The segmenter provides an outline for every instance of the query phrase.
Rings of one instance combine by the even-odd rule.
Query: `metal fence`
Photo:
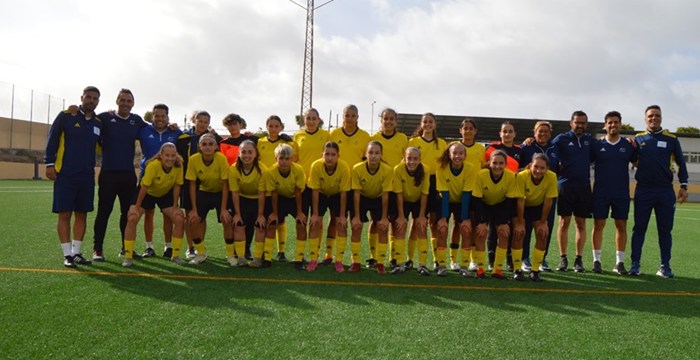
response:
[[[46,137],[46,128],[51,124],[57,113],[65,108],[65,99],[25,87],[0,81],[0,117],[9,119],[9,125],[5,121],[1,127],[2,136],[0,140],[0,147],[15,149],[31,149],[43,146],[42,142],[37,143],[36,137]]]

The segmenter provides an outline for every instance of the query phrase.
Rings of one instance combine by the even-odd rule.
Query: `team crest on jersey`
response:
[[[162,177],[158,176],[154,179],[157,181],[161,180],[161,178]]]
[[[74,127],[79,128],[81,127],[79,123],[75,123]]]
[[[621,148],[620,147],[619,152],[625,153],[626,151],[626,149],[625,148]]]
[[[135,125],[135,121],[133,119],[129,121],[130,126],[131,125]]]
[[[586,139],[584,142],[584,145],[588,146],[589,144],[589,143]]]

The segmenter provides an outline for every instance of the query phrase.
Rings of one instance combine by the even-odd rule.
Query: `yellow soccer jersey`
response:
[[[427,141],[420,136],[412,137],[408,142],[408,147],[417,147],[421,152],[421,162],[428,166],[431,172],[428,175],[434,175],[439,163],[439,158],[441,157],[447,146],[446,142],[440,138],[435,138],[431,141]]]
[[[311,167],[311,172],[308,179],[308,187],[315,190],[319,190],[320,193],[329,196],[335,195],[341,192],[345,192],[350,191],[351,185],[351,176],[350,169],[347,163],[342,160],[338,160],[335,172],[331,176],[326,172],[323,158],[314,162]]]
[[[382,159],[392,168],[399,164],[403,158],[408,142],[407,136],[403,133],[397,132],[390,137],[386,137],[379,132],[371,136],[371,140],[381,142],[383,149]]]
[[[229,168],[229,190],[232,192],[238,192],[240,196],[250,199],[257,199],[260,191],[265,192],[264,174],[268,170],[266,166],[259,162],[260,170],[259,172],[254,166],[248,174],[243,173],[236,168],[236,162]]]
[[[483,168],[486,162],[485,159],[485,152],[486,150],[484,145],[475,141],[472,146],[465,146],[467,150],[466,151],[466,162],[470,163],[477,169]]]
[[[165,172],[163,169],[161,160],[155,159],[149,162],[146,166],[143,178],[141,180],[141,185],[147,186],[147,194],[156,197],[161,197],[168,193],[168,191],[176,185],[183,185],[183,167],[173,167],[169,172]]]
[[[393,184],[393,191],[396,193],[402,193],[403,195],[404,201],[411,202],[419,201],[422,194],[427,196],[429,193],[429,186],[430,182],[428,173],[430,168],[423,163],[424,175],[422,182],[419,186],[415,186],[414,177],[409,174],[405,164],[400,162],[394,169]]]
[[[519,198],[525,197],[525,206],[530,207],[537,206],[543,203],[545,197],[548,198],[556,198],[558,195],[557,177],[555,173],[549,170],[546,173],[540,184],[536,185],[533,183],[530,168],[517,173],[517,190]]]
[[[266,173],[266,191],[269,192],[277,191],[278,195],[288,198],[291,198],[295,196],[295,192],[297,188],[301,189],[303,191],[305,187],[306,179],[303,169],[300,164],[292,163],[291,166],[290,172],[286,177],[281,175],[277,164],[273,165]]]
[[[310,133],[305,130],[299,130],[294,136],[294,142],[297,148],[298,162],[302,167],[306,177],[308,177],[312,163],[317,159],[321,158],[325,143],[329,141],[330,136],[329,132],[323,129],[319,128],[316,132]]]
[[[339,156],[341,160],[343,160],[351,167],[362,161],[367,145],[370,140],[369,134],[365,131],[359,128],[352,134],[346,134],[343,128],[337,128],[330,132],[330,141],[338,143],[340,150]]]
[[[511,171],[507,169],[504,170],[502,177],[498,183],[494,183],[490,173],[490,169],[482,169],[478,172],[472,195],[472,196],[482,198],[484,203],[487,205],[495,205],[501,203],[507,198],[517,198],[518,194],[515,174]]]
[[[470,163],[464,163],[460,172],[456,175],[452,174],[450,166],[443,167],[438,167],[436,174],[436,181],[437,179],[436,190],[439,192],[449,191],[449,203],[457,203],[461,202],[462,192],[468,192],[472,191],[477,172]]]
[[[270,141],[267,137],[261,137],[258,141],[256,146],[259,154],[259,162],[264,165],[268,168],[272,167],[276,162],[275,153],[275,149],[281,144],[287,144],[293,147],[295,155],[297,153],[296,144],[293,142],[286,142],[280,138],[274,141]]]
[[[360,190],[362,195],[368,198],[375,199],[380,197],[382,193],[392,191],[393,170],[390,166],[384,163],[380,163],[380,168],[373,174],[369,174],[367,160],[353,166],[352,175],[352,184],[351,186],[353,190]]]
[[[188,163],[187,173],[185,178],[190,181],[200,180],[199,190],[212,193],[221,192],[223,188],[222,185],[222,180],[228,180],[229,169],[227,157],[219,152],[215,152],[213,162],[209,165],[205,165],[202,159],[201,153],[197,153],[191,156]]]

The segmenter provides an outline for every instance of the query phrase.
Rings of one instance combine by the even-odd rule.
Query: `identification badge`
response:
[[[96,136],[100,136],[100,128],[98,127],[93,127],[93,131]]]
[[[662,148],[666,148],[667,146],[667,145],[666,141],[658,141],[657,146],[657,147]]]

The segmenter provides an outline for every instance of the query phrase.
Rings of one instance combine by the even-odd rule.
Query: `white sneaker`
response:
[[[238,262],[238,259],[234,256],[231,256],[227,257],[227,260],[230,265],[230,266],[234,267],[237,266]]]
[[[133,259],[129,258],[124,258],[123,260],[122,267],[131,267],[133,264]]]
[[[239,267],[248,267],[249,265],[249,264],[245,257],[241,256],[242,257],[238,257],[236,266]]]
[[[196,255],[196,249],[195,251],[193,247],[192,249],[188,249],[186,252],[186,258],[189,259],[193,259]]]
[[[199,264],[204,263],[207,259],[207,255],[205,254],[198,254],[188,263],[193,264]]]
[[[470,262],[468,269],[468,270],[473,272],[474,271],[478,270],[478,266],[476,262]]]
[[[522,262],[521,266],[521,270],[527,272],[531,271],[532,267],[529,259],[523,259]]]
[[[455,271],[459,271],[461,269],[460,264],[456,262],[452,262],[450,266],[450,270]]]
[[[171,257],[171,262],[182,265],[186,263],[186,261],[179,257],[173,257],[172,259]]]

